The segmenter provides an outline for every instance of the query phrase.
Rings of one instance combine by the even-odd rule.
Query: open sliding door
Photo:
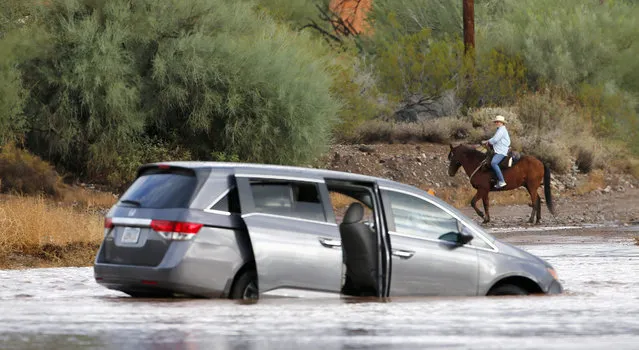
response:
[[[340,179],[332,179],[326,178],[328,191],[344,197],[339,201],[340,207],[335,209],[339,212],[343,211],[339,226],[344,254],[344,261],[346,268],[346,282],[343,290],[344,294],[352,296],[370,296],[385,297],[389,296],[391,272],[390,242],[382,198],[380,190],[375,182],[351,181]]]
[[[378,283],[379,297],[388,297],[390,294],[390,289],[392,273],[391,244],[388,227],[386,220],[385,209],[383,205],[382,194],[380,188],[376,182],[373,187],[375,198],[374,214],[376,223],[379,246],[379,274]]]

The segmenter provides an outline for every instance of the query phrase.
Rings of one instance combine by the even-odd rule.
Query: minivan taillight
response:
[[[181,222],[161,220],[152,220],[151,224],[151,228],[160,234],[164,238],[168,240],[189,240],[193,238],[199,231],[203,226],[203,224],[185,222]]]
[[[104,223],[104,238],[107,239],[111,238],[111,234],[110,236],[111,231],[114,226],[113,221],[112,223],[112,218],[106,218],[105,216]]]

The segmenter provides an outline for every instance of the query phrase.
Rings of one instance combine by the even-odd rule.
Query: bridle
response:
[[[484,159],[477,167],[469,176],[469,180],[473,181],[472,180],[473,176],[481,169],[481,167],[485,165],[487,159]],[[456,159],[453,159],[454,158],[452,150],[451,151],[448,157],[449,161],[453,162],[452,161],[454,160],[456,162],[456,166],[458,166],[458,167],[462,165],[463,164]]]

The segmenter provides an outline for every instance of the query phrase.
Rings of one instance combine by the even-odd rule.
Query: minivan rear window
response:
[[[197,185],[197,180],[194,173],[182,171],[178,172],[170,172],[152,172],[144,174],[137,178],[121,198],[119,203],[144,208],[162,209],[169,208],[189,208],[190,200]]]

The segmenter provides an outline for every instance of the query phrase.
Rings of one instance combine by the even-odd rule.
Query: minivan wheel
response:
[[[236,281],[231,292],[230,297],[232,299],[240,299],[249,300],[258,299],[259,293],[257,282],[257,273],[253,270],[249,270],[243,272]]]
[[[518,286],[510,284],[504,284],[491,289],[491,291],[487,294],[490,296],[495,296],[516,295],[529,295],[530,293],[526,290]]]

